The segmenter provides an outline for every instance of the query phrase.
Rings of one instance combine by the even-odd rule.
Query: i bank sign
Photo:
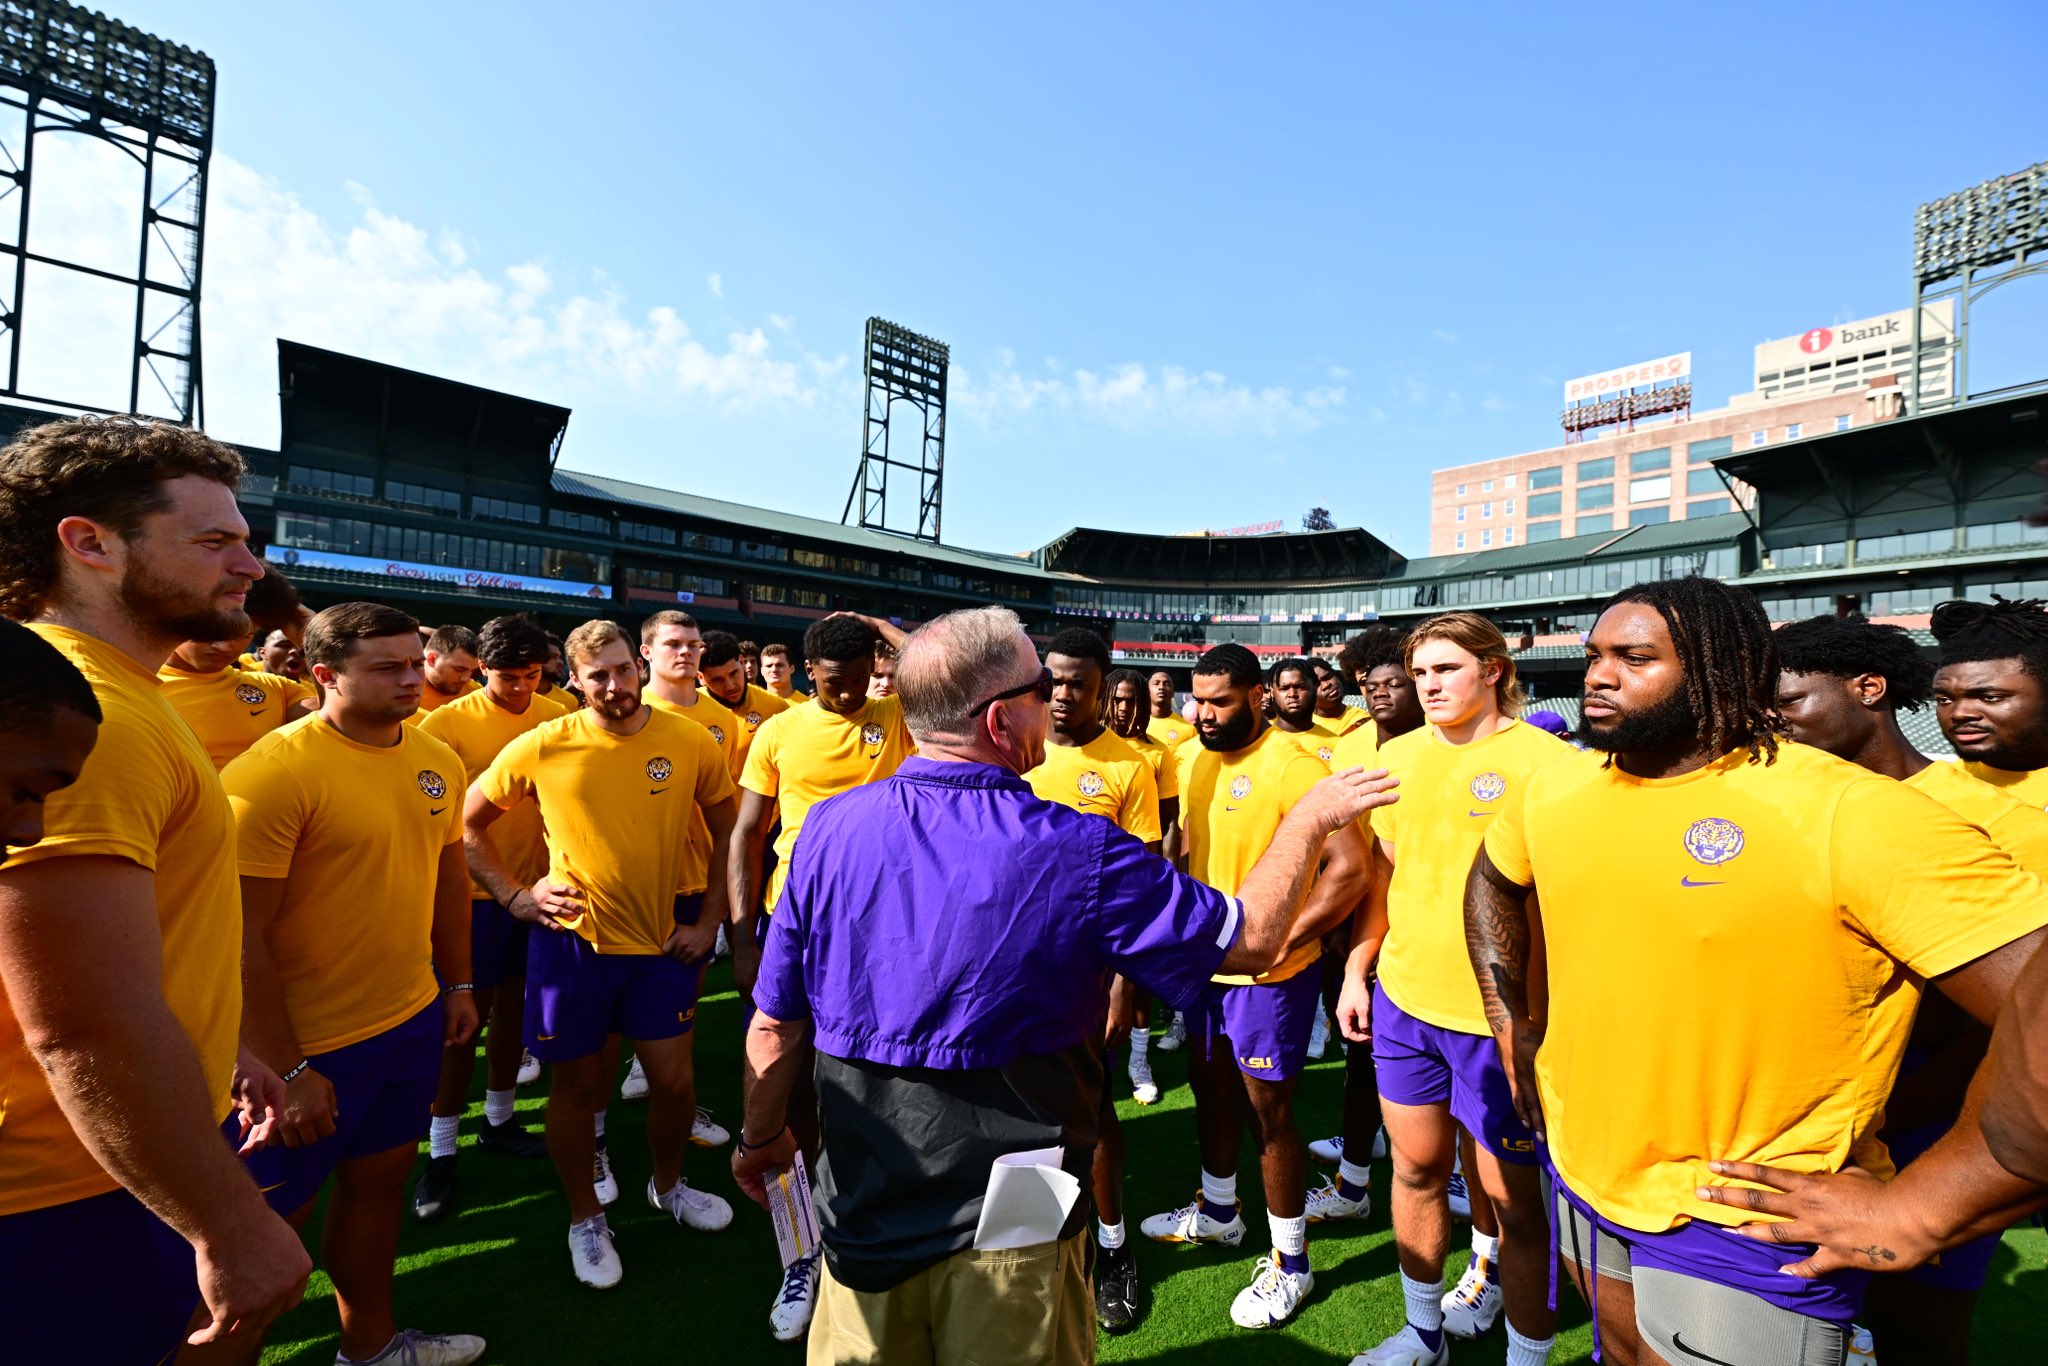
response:
[[[1845,327],[1839,331],[1823,327],[1813,329],[1801,335],[1798,344],[1801,351],[1810,355],[1821,355],[1838,342],[1844,344],[1858,344],[1868,341],[1885,341],[1887,345],[1904,331],[1904,319],[1894,316],[1874,321],[1870,325]]]

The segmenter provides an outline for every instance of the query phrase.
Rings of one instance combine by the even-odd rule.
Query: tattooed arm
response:
[[[1478,851],[1466,883],[1464,909],[1466,942],[1488,1023],[1500,1050],[1518,1115],[1539,1138],[1545,1137],[1533,1061],[1544,1036],[1531,1008],[1531,966],[1534,959],[1534,938],[1527,903],[1531,891],[1500,873],[1483,847]]]

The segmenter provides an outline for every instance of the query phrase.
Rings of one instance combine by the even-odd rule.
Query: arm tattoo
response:
[[[1466,883],[1464,912],[1466,943],[1489,1026],[1497,1034],[1529,1018],[1527,979],[1530,950],[1530,931],[1525,902],[1527,890],[1500,874],[1482,849],[1476,858]]]

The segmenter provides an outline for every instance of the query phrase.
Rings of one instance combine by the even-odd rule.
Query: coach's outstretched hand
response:
[[[1383,769],[1370,770],[1354,767],[1337,771],[1317,784],[1293,809],[1290,814],[1302,813],[1306,818],[1313,819],[1325,835],[1341,830],[1372,810],[1396,802],[1399,781]]]

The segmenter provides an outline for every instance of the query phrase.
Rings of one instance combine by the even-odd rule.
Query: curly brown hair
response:
[[[162,485],[173,479],[193,474],[235,488],[247,470],[238,451],[193,429],[166,422],[130,416],[88,416],[54,421],[23,429],[0,453],[0,614],[20,621],[36,615],[57,583],[61,561],[55,527],[64,517],[85,517],[125,537],[137,532],[144,518],[169,506]]]

